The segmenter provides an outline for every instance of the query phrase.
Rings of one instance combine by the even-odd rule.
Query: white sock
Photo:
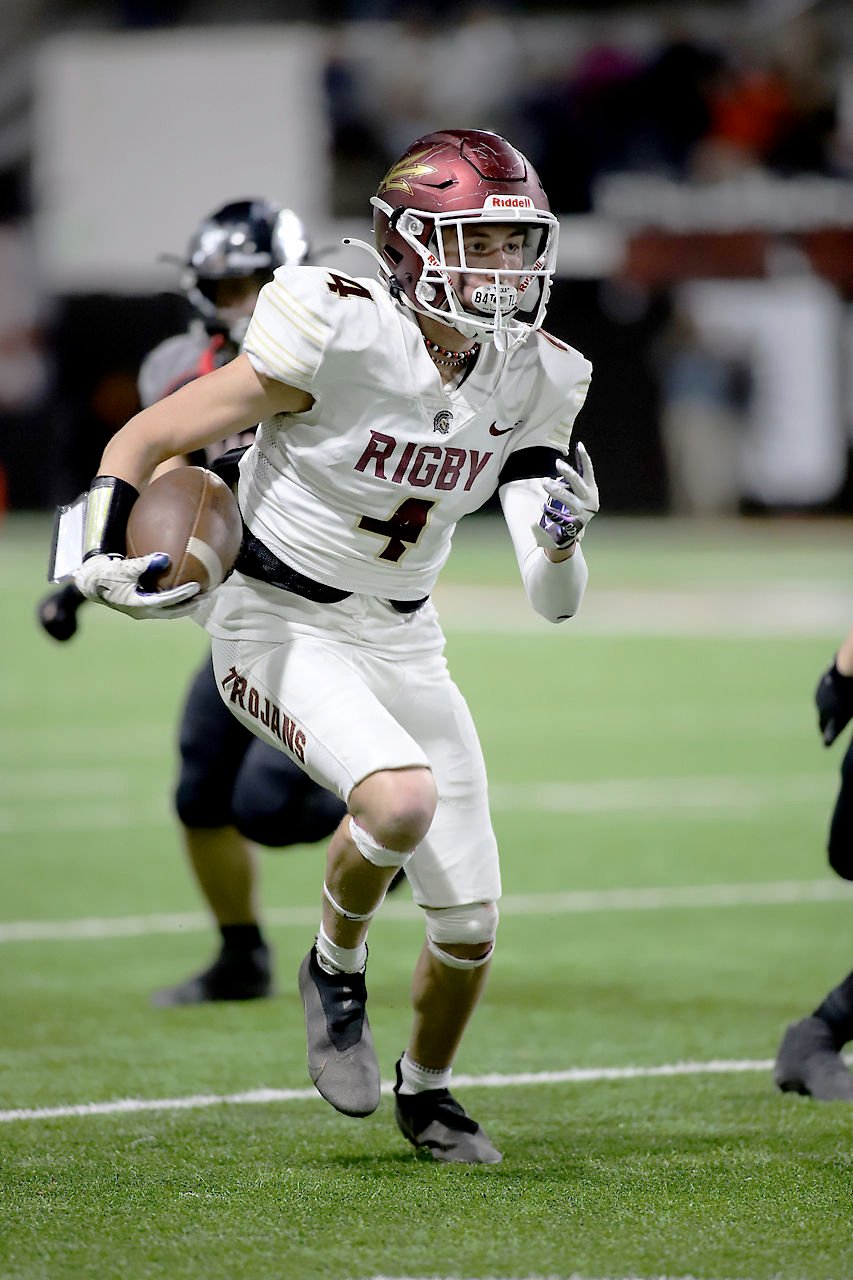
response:
[[[453,1068],[435,1069],[425,1068],[414,1062],[404,1053],[400,1063],[402,1083],[398,1093],[406,1095],[410,1095],[432,1090],[449,1088]]]
[[[345,948],[336,944],[329,938],[321,923],[316,942],[316,949],[319,966],[330,975],[338,973],[357,973],[364,970],[367,957],[367,949],[364,941],[355,948]]]

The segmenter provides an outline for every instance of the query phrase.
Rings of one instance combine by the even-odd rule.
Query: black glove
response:
[[[65,642],[74,636],[77,630],[77,612],[86,599],[73,582],[69,581],[41,600],[37,608],[37,617],[43,629],[55,640]]]
[[[815,703],[818,711],[819,727],[825,746],[830,746],[844,729],[853,716],[853,676],[846,676],[840,673],[834,662],[822,676],[815,691]]]

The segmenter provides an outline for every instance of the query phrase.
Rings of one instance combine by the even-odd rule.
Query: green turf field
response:
[[[458,1095],[506,1154],[501,1167],[445,1168],[417,1157],[396,1131],[389,1097],[368,1121],[342,1118],[309,1089],[295,971],[310,942],[322,875],[321,848],[264,856],[264,900],[277,953],[278,998],[249,1005],[154,1011],[148,994],[205,962],[215,943],[184,867],[168,808],[177,707],[205,639],[191,622],[139,624],[91,607],[75,642],[60,648],[35,629],[32,608],[44,588],[47,521],[17,517],[2,527],[3,657],[0,691],[0,967],[4,976],[0,1079],[0,1277],[365,1280],[369,1277],[697,1277],[701,1280],[850,1280],[853,1108],[777,1094],[768,1070],[786,1021],[804,1015],[850,970],[853,893],[828,873],[822,848],[843,748],[825,753],[816,734],[811,690],[850,620],[850,528],[793,522],[703,529],[673,523],[597,521],[586,543],[592,576],[582,618],[553,629],[529,616],[503,526],[483,520],[462,529],[439,595],[452,667],[481,727],[505,872],[501,933],[491,984],[457,1061]],[[422,929],[405,891],[388,903],[371,931],[371,1022],[386,1080],[407,1037],[407,988]]]

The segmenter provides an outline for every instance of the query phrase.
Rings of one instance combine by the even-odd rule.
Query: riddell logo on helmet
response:
[[[512,196],[490,195],[486,200],[483,207],[495,209],[531,209],[535,208],[533,200],[529,197],[525,196]]]

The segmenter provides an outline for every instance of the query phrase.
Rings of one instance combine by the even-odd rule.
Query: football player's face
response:
[[[219,314],[232,322],[251,315],[257,302],[260,289],[267,280],[267,276],[250,276],[248,277],[227,277],[217,281],[214,302]]]
[[[463,227],[463,242],[467,270],[454,281],[455,291],[464,305],[470,303],[471,292],[479,286],[494,282],[494,276],[488,273],[497,270],[521,271],[523,264],[525,237],[525,229],[517,224],[486,224]],[[445,231],[445,259],[448,265],[460,265],[460,255],[455,231]]]

